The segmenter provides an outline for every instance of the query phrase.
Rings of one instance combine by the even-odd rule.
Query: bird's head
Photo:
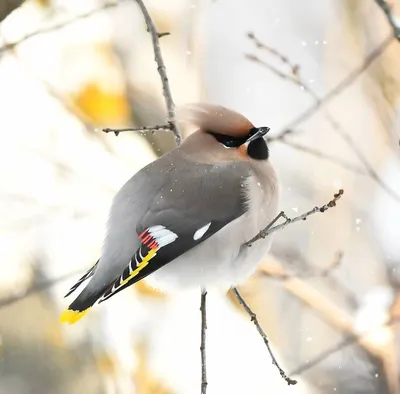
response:
[[[186,122],[196,125],[200,133],[205,133],[213,137],[215,143],[219,144],[226,149],[238,149],[243,154],[255,160],[267,160],[269,156],[269,151],[264,136],[271,130],[267,127],[256,127],[245,117],[237,112],[224,107],[208,104],[191,104],[180,108],[177,115]]]

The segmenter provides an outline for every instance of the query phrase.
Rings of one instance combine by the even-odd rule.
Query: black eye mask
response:
[[[213,137],[227,148],[235,149],[239,147],[248,141],[253,136],[260,133],[260,129],[254,128],[250,130],[248,135],[244,137],[237,137],[229,136],[208,131],[209,134],[213,135]],[[247,152],[250,157],[256,160],[264,160],[268,159],[269,155],[269,151],[267,145],[265,141],[261,136],[249,143]],[[262,135],[266,134],[269,130],[269,128],[264,128]]]
[[[225,147],[230,148],[237,148],[239,147],[246,142],[247,137],[234,137],[221,134],[214,133],[212,132],[208,132],[214,136],[218,142],[222,143]]]

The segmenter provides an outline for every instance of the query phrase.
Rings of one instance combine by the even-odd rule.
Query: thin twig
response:
[[[18,294],[0,300],[0,308],[6,307],[11,305],[35,293],[43,291],[60,282],[70,278],[83,272],[80,270],[76,271],[70,272],[59,277],[48,280],[34,285],[29,288],[19,292]]]
[[[73,17],[64,21],[62,21],[50,26],[44,27],[29,33],[17,40],[13,42],[3,44],[0,48],[0,54],[12,49],[24,42],[34,37],[44,34],[56,31],[65,27],[80,20],[85,19],[105,10],[118,6],[122,2],[110,2],[104,4],[100,7],[91,10],[85,13],[80,14]]]
[[[359,343],[369,354],[382,362],[385,367],[385,373],[388,378],[394,375],[389,371],[391,366],[395,364],[394,355],[395,344],[390,336],[383,341],[377,341],[374,337],[358,332],[354,324],[354,317],[305,281],[298,278],[294,277],[281,281],[282,287],[301,302],[334,328],[345,335],[358,336]],[[282,274],[285,275],[285,270],[279,262],[269,257],[267,261],[260,264],[259,269],[260,273],[264,272],[268,274],[280,269]],[[394,387],[398,384],[390,378],[391,385]],[[394,390],[393,393],[399,393],[399,390]]]
[[[117,128],[119,129],[111,128],[105,128],[104,127],[103,132],[108,133],[110,132],[115,133],[116,136],[118,136],[120,132],[134,131],[135,132],[151,132],[153,133],[160,130],[171,130],[171,126],[169,123],[168,125],[164,125],[146,126],[135,128]]]
[[[374,332],[378,330],[392,325],[396,325],[400,323],[400,317],[394,316],[389,322],[382,325],[359,335],[348,334],[344,339],[340,341],[335,345],[323,351],[316,356],[312,359],[298,366],[291,371],[289,375],[299,375],[314,367],[322,362],[332,355],[345,348],[353,344],[358,343],[364,338]]]
[[[352,150],[358,159],[363,165],[367,171],[369,175],[385,192],[398,202],[400,202],[400,196],[394,191],[392,187],[385,183],[378,173],[374,168],[369,162],[363,153],[358,146],[358,145],[351,135],[343,130],[333,117],[326,113],[326,116],[333,128],[333,129],[343,140]]]
[[[201,394],[206,394],[207,390],[207,378],[206,355],[206,333],[207,327],[206,304],[206,300],[207,292],[204,290],[202,290],[201,295],[201,304],[200,308],[201,314],[201,344],[200,348],[201,356]]]
[[[294,76],[284,73],[268,63],[260,59],[260,58],[253,54],[246,54],[245,57],[249,60],[259,64],[264,67],[266,68],[278,76],[283,79],[286,79],[295,84],[301,87],[303,87],[300,80]]]
[[[383,11],[391,27],[393,32],[393,36],[398,40],[400,41],[400,26],[393,15],[392,12],[390,5],[388,4],[386,0],[374,0],[377,4]]]
[[[344,193],[344,189],[340,189],[337,193],[334,194],[334,198],[326,204],[321,206],[317,206],[305,213],[294,218],[289,218],[283,211],[278,214],[268,225],[255,236],[243,245],[251,247],[253,243],[268,236],[268,235],[284,228],[290,224],[307,219],[308,217],[317,213],[323,213],[329,209],[335,207],[337,202],[341,197]],[[281,224],[273,226],[281,216],[286,220]]]
[[[262,272],[262,275],[273,279],[282,280],[286,280],[292,278],[314,279],[315,278],[328,278],[333,271],[338,268],[342,261],[343,256],[343,252],[339,251],[335,254],[335,259],[325,267],[321,269],[314,267],[298,267],[290,272],[282,272],[282,270],[273,271],[269,272]]]
[[[293,376],[301,374],[317,365],[333,354],[353,344],[358,342],[358,337],[353,335],[347,335],[346,338],[339,342],[335,345],[323,351],[316,356],[312,359],[298,366],[289,373]]]
[[[292,63],[288,57],[284,55],[280,52],[273,48],[268,46],[263,42],[257,38],[253,32],[249,32],[247,37],[253,41],[257,48],[265,50],[271,54],[277,57],[283,63],[288,65],[291,69],[291,71],[294,76],[298,75],[299,70],[300,68],[298,64],[296,64]]]
[[[256,241],[269,235],[268,231],[272,228],[277,221],[282,217],[286,220],[285,222],[291,221],[290,220],[287,216],[284,211],[281,211],[264,229],[260,231],[260,233],[255,236],[249,241],[245,243],[245,246],[250,247]]]
[[[343,251],[338,251],[335,256],[335,259],[327,266],[320,271],[319,276],[324,277],[325,277],[329,276],[332,272],[333,271],[338,268],[341,264],[342,263],[344,254]]]
[[[322,98],[311,106],[283,128],[281,132],[285,132],[286,129],[293,129],[306,120],[315,114],[317,110],[325,106],[344,91],[348,87],[353,84],[362,73],[369,68],[369,67],[388,47],[392,43],[393,39],[392,34],[383,40],[377,47],[368,54],[362,63],[352,71],[339,83]]]
[[[276,139],[278,142],[294,149],[308,154],[324,160],[328,161],[354,173],[367,176],[371,176],[371,174],[365,170],[347,161],[342,159],[326,153],[314,148],[295,142],[282,138]]]
[[[272,360],[272,364],[277,368],[282,378],[286,381],[288,385],[293,385],[297,384],[297,381],[292,379],[285,374],[284,370],[280,366],[277,361],[271,348],[270,349],[269,341],[259,322],[255,313],[251,309],[241,295],[235,286],[232,290],[239,302],[243,307],[250,317],[252,321],[256,327],[266,346]]]
[[[368,176],[374,181],[387,193],[398,202],[400,202],[400,196],[387,184],[381,178],[365,156],[349,133],[345,131],[329,112],[325,111],[325,116],[332,127],[333,131],[337,133],[351,149],[365,168]],[[305,83],[301,79],[298,73],[298,67],[295,75],[290,75],[283,73],[257,57],[252,55],[247,55],[247,58],[265,67],[279,77],[289,81],[299,86],[312,97],[315,103],[315,109],[319,108],[329,94],[323,98],[319,98],[317,94]],[[290,145],[295,149],[299,148],[298,144],[289,142],[284,138],[288,135],[293,134],[293,127],[284,130],[269,140],[269,142],[276,141]],[[303,146],[301,150],[313,155],[330,161],[340,165],[340,159],[336,159],[332,160],[332,156],[326,154]],[[286,56],[280,55],[278,51],[269,49],[270,52],[289,65],[294,69],[295,67]],[[254,35],[248,36],[254,40],[258,47],[268,48],[259,41]]]
[[[155,59],[158,66],[157,69],[160,75],[161,80],[163,88],[163,93],[168,113],[168,121],[170,128],[174,134],[176,143],[179,146],[182,140],[182,138],[176,123],[175,114],[175,106],[173,101],[168,79],[167,75],[167,71],[164,63],[161,51],[159,39],[159,34],[157,31],[153,21],[145,5],[144,4],[143,0],[136,0],[137,3],[141,10],[145,20],[148,30],[151,35]]]

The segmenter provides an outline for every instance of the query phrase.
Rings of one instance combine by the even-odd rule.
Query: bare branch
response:
[[[259,64],[266,68],[281,78],[284,79],[288,80],[293,83],[301,87],[303,87],[303,86],[300,80],[295,76],[282,72],[273,66],[260,59],[260,58],[253,54],[246,54],[245,57],[249,60]]]
[[[270,349],[269,341],[259,322],[255,313],[251,309],[241,295],[235,286],[232,290],[239,302],[243,307],[250,317],[252,321],[256,327],[266,346],[272,360],[272,364],[277,368],[282,378],[286,381],[288,385],[293,385],[297,384],[297,381],[292,379],[285,374],[284,370],[280,366],[277,361],[271,348]]]
[[[177,146],[179,146],[182,140],[182,138],[176,123],[175,114],[175,106],[173,101],[168,79],[165,65],[162,56],[159,40],[159,35],[148,11],[144,4],[143,0],[136,0],[136,1],[140,8],[144,17],[148,30],[151,35],[154,52],[155,60],[158,66],[157,69],[160,75],[163,88],[163,92],[166,105],[168,113],[168,121],[170,128],[174,134]]]
[[[393,39],[392,34],[383,40],[364,60],[361,64],[352,71],[339,83],[323,97],[283,128],[282,133],[287,129],[293,129],[306,120],[315,114],[317,110],[325,106],[344,91],[347,88],[357,80],[357,79],[388,47],[392,43]]]
[[[335,345],[323,351],[312,359],[307,361],[307,362],[298,366],[291,371],[291,375],[299,375],[312,368],[322,362],[330,356],[339,351],[357,342],[359,337],[350,335]]]
[[[367,175],[374,181],[389,195],[398,202],[400,202],[400,196],[387,184],[381,178],[360,149],[357,144],[353,139],[328,112],[325,112],[325,116],[335,132],[341,137],[354,153],[358,159],[365,167]],[[335,89],[320,99],[316,93],[302,81],[298,72],[299,68],[292,64],[288,58],[282,55],[277,51],[269,48],[269,52],[283,60],[283,62],[289,64],[293,70],[295,69],[296,74],[290,75],[285,74],[266,63],[255,56],[247,54],[247,58],[263,66],[276,75],[297,85],[303,88],[305,92],[309,94],[315,101],[315,112],[332,92],[339,92]],[[285,129],[276,136],[270,138],[269,142],[274,141],[279,141],[296,149],[301,150],[320,158],[325,159],[340,165],[345,168],[350,169],[348,165],[343,166],[343,160],[333,158],[329,155],[304,146],[300,149],[298,144],[290,142],[285,139],[286,136],[293,134],[293,124],[292,127]],[[255,42],[257,46],[266,49],[268,47],[260,42],[252,33],[249,37]],[[356,75],[354,72],[348,76]],[[391,36],[388,41],[391,42]],[[340,84],[337,86],[344,86]]]
[[[309,267],[304,268],[304,266],[301,267],[301,272],[300,269],[291,270],[291,272],[283,272],[280,270],[268,272],[262,272],[263,276],[269,277],[273,279],[284,280],[291,278],[301,278],[305,279],[322,278],[328,278],[333,271],[338,268],[342,261],[343,255],[343,251],[338,251],[335,255],[334,260],[327,265],[327,266],[323,268]]]
[[[16,9],[21,6],[24,1],[25,0],[2,0],[0,3],[0,23],[12,12]]]
[[[43,291],[62,281],[79,274],[83,272],[80,270],[70,272],[66,274],[56,278],[50,279],[41,283],[36,284],[31,286],[31,287],[18,292],[18,294],[8,297],[9,298],[0,299],[0,308],[6,307],[11,305],[35,293]]]
[[[355,140],[351,136],[351,135],[343,130],[333,117],[326,113],[326,116],[332,126],[334,131],[341,137],[352,150],[358,159],[363,165],[366,169],[370,177],[389,195],[398,202],[400,202],[400,196],[387,184],[382,179],[374,168],[369,162],[363,153],[359,148]]]
[[[330,275],[332,271],[333,271],[340,266],[343,260],[344,253],[342,251],[338,251],[335,256],[335,258],[328,266],[324,268],[320,271],[319,276],[324,277],[326,277]]]
[[[206,394],[207,390],[207,385],[208,385],[207,381],[206,360],[206,333],[207,327],[206,304],[206,300],[207,292],[202,289],[201,296],[201,304],[200,308],[201,314],[201,344],[200,348],[201,356],[201,394]]]
[[[305,213],[294,218],[290,218],[282,211],[275,217],[269,225],[262,230],[254,237],[244,244],[244,246],[251,247],[253,243],[257,241],[266,237],[272,233],[282,229],[291,224],[299,221],[306,220],[308,217],[317,213],[323,213],[329,209],[335,207],[337,202],[341,197],[344,193],[344,189],[340,189],[334,196],[332,200],[326,204],[321,206],[317,206]],[[281,224],[273,226],[282,216],[286,220]]]
[[[298,73],[300,68],[298,64],[295,64],[291,62],[289,58],[273,48],[268,46],[256,37],[254,33],[253,32],[249,32],[248,34],[248,38],[253,41],[257,48],[265,50],[271,54],[277,57],[283,63],[288,65],[291,69],[291,71],[294,76],[298,75]]]
[[[375,0],[375,1],[380,8],[381,8],[385,15],[392,29],[393,33],[393,35],[396,39],[400,41],[400,27],[398,23],[392,13],[391,7],[390,6],[387,2],[386,0]]]
[[[368,335],[368,333],[360,333],[356,328],[354,324],[354,317],[349,313],[323,294],[314,288],[308,283],[300,278],[287,276],[287,279],[280,281],[282,287],[312,310],[321,318],[337,330],[345,335],[358,337],[358,341],[360,345],[370,355],[381,361],[383,365],[387,368],[386,373],[388,379],[394,387],[398,384],[391,379],[390,366],[396,363],[394,354],[395,346],[392,335],[387,336],[385,341],[378,340],[373,336]],[[269,277],[271,273],[279,273],[283,277],[287,275],[282,265],[277,261],[271,257],[260,265],[258,271],[261,274],[266,273]],[[398,393],[399,390],[392,391]]]
[[[320,159],[328,161],[354,173],[367,176],[371,176],[371,174],[365,170],[347,161],[326,153],[319,150],[296,142],[290,141],[284,138],[273,139],[294,149],[308,154],[316,157]]]
[[[116,136],[118,136],[120,132],[132,131],[137,132],[151,132],[153,133],[160,130],[171,130],[171,125],[169,124],[167,125],[163,125],[147,126],[136,128],[120,128],[116,129],[112,128],[105,128],[104,127],[103,132],[108,133],[112,132],[113,134],[114,132]]]
[[[289,375],[299,375],[316,366],[325,360],[332,355],[345,348],[353,344],[358,343],[364,338],[376,331],[388,326],[400,324],[400,317],[395,316],[389,322],[381,326],[368,331],[360,335],[348,334],[345,339],[341,340],[335,345],[323,351],[313,358],[305,363],[298,366],[291,371]]]
[[[50,26],[44,27],[27,34],[21,38],[15,41],[10,43],[6,43],[0,47],[0,55],[5,52],[9,50],[13,49],[20,44],[34,37],[44,34],[56,31],[65,27],[80,20],[85,19],[103,11],[117,6],[121,3],[115,2],[108,2],[99,7],[66,20],[62,21]]]

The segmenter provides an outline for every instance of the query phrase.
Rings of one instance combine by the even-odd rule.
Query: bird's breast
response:
[[[242,246],[249,240],[256,235],[275,218],[278,208],[278,192],[277,185],[263,181],[256,177],[250,177],[246,186],[248,209],[244,214],[228,224],[215,234],[199,245],[152,274],[148,279],[150,285],[165,291],[174,291],[179,289],[196,287],[209,288],[215,287],[226,290],[230,287],[244,282],[256,269],[258,265],[270,247],[272,240],[271,236],[256,242],[250,247]]]

